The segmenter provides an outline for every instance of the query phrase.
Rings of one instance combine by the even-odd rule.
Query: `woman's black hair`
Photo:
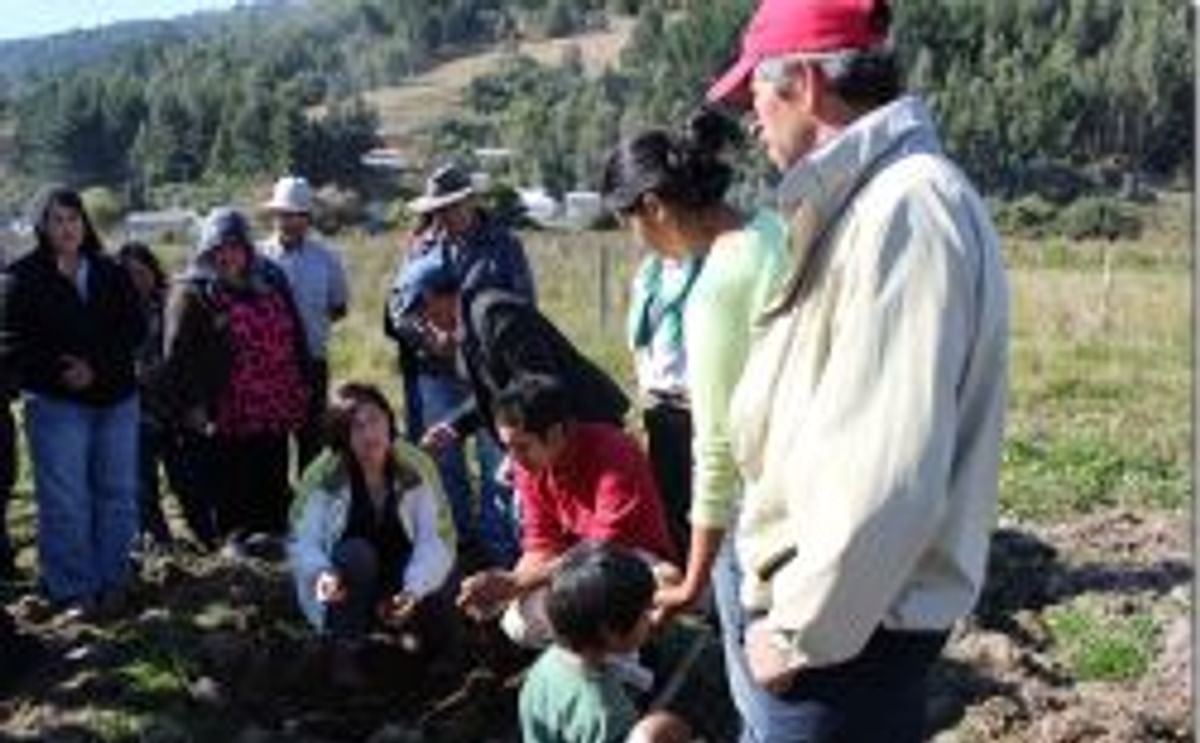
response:
[[[602,648],[607,633],[622,635],[631,632],[652,604],[655,582],[652,571],[645,561],[628,549],[609,543],[586,541],[572,547],[564,554],[551,579],[546,599],[546,612],[556,640],[563,645],[575,651]]]
[[[364,476],[361,467],[351,449],[351,431],[355,412],[362,404],[374,405],[384,413],[387,423],[389,440],[394,441],[399,434],[394,411],[383,392],[376,385],[360,382],[345,382],[338,386],[326,408],[324,417],[326,440],[330,449],[339,457],[350,475],[353,488],[360,489],[364,487]],[[396,479],[401,492],[421,482],[419,474],[401,466],[394,456],[389,455],[386,464],[386,474],[389,479]]]
[[[142,265],[150,271],[154,279],[155,293],[160,294],[165,293],[167,286],[167,277],[157,257],[147,245],[139,241],[128,241],[121,246],[116,255],[117,259],[122,262],[129,261],[134,261]]]
[[[332,450],[345,457],[350,455],[350,431],[355,410],[362,404],[372,404],[384,412],[387,420],[389,439],[394,440],[398,434],[395,414],[387,398],[379,388],[372,384],[360,382],[346,382],[336,387],[325,413],[325,423],[326,439]]]
[[[98,254],[103,252],[103,245],[86,209],[81,196],[78,191],[63,185],[51,185],[42,189],[35,198],[33,214],[33,223],[37,244],[37,249],[49,252],[53,251],[48,232],[48,220],[52,206],[57,206],[71,209],[79,213],[84,229],[84,233],[79,252],[86,254]]]
[[[740,130],[734,121],[714,109],[701,109],[689,119],[685,133],[675,134],[663,129],[650,129],[620,143],[608,154],[601,189],[609,208],[618,213],[628,213],[636,210],[646,194],[651,193],[668,204],[685,209],[703,209],[720,203],[732,182],[734,170],[722,157],[726,148],[740,140]]]

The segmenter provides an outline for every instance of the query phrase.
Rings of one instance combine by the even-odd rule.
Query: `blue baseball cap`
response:
[[[432,249],[412,256],[403,268],[401,276],[401,312],[408,313],[417,309],[427,293],[443,294],[457,292],[460,286],[456,275],[441,250]]]

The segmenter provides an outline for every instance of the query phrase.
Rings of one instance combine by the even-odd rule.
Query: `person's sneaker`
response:
[[[96,619],[97,607],[96,601],[91,598],[81,598],[61,601],[54,604],[56,622],[64,624],[85,623],[91,623]]]

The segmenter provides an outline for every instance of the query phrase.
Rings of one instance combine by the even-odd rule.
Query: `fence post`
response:
[[[610,306],[611,294],[610,290],[611,270],[611,259],[608,240],[604,240],[597,251],[599,264],[598,269],[598,297],[599,325],[602,332],[607,332],[611,310]]]

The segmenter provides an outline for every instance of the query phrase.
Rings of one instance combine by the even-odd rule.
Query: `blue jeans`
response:
[[[37,509],[37,535],[41,581],[53,601],[89,600],[112,588],[120,587],[129,577],[130,550],[138,528],[138,398],[136,394],[109,406],[95,407],[38,395],[27,396],[25,406],[25,423],[33,469]]]
[[[802,671],[786,692],[775,696],[753,681],[741,643],[748,620],[736,593],[741,577],[731,539],[727,539],[712,573],[731,693],[742,720],[741,743],[918,743],[924,736],[927,672],[940,653],[946,632],[896,632],[878,629],[858,656],[839,664]]]
[[[504,455],[501,448],[489,432],[481,428],[474,436],[480,486],[478,518],[472,506],[473,490],[463,442],[458,442],[442,451],[436,459],[460,540],[466,543],[475,542],[485,549],[493,562],[502,565],[510,565],[518,554],[517,523],[511,491],[495,481],[495,472]],[[424,429],[444,420],[472,395],[468,384],[458,379],[441,375],[419,375],[418,380]]]
[[[0,401],[0,465],[0,579],[10,576],[15,569],[15,552],[8,529],[8,509],[17,475],[17,456],[16,425],[10,404],[6,398]]]

